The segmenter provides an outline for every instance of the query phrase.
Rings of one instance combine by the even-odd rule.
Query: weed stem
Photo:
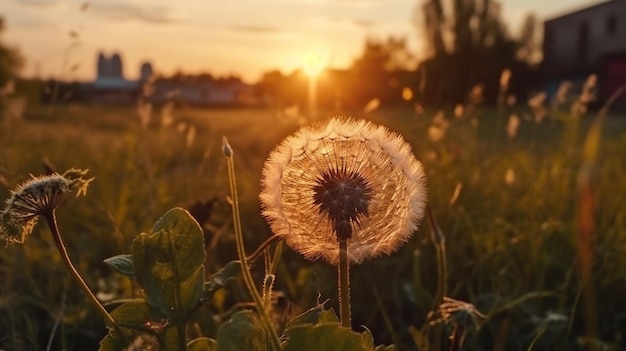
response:
[[[339,239],[339,262],[338,266],[339,292],[338,290],[340,307],[340,321],[342,326],[351,328],[351,317],[350,294],[349,265],[347,251],[347,239]]]
[[[232,150],[228,147],[228,152],[225,152],[227,162],[231,200],[231,204],[233,212],[233,219],[236,245],[238,257],[241,262],[243,279],[249,292],[255,303],[259,314],[266,330],[270,333],[270,340],[274,350],[282,350],[280,340],[268,314],[267,310],[264,306],[263,300],[254,284],[247,258],[243,241],[243,235],[241,227],[240,213],[238,199],[236,184],[236,180]],[[227,141],[225,137],[223,140],[227,146]]]
[[[55,210],[53,209],[42,214],[46,221],[51,231],[55,243],[62,259],[66,267],[73,277],[78,283],[91,302],[103,316],[108,324],[118,332],[122,338],[124,335],[116,322],[91,291],[79,273],[74,266],[69,256],[65,245],[58,229],[56,218]]]

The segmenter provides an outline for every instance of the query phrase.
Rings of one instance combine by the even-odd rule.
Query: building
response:
[[[142,97],[151,103],[162,104],[169,102],[175,102],[183,105],[204,107],[209,106],[255,106],[261,104],[256,87],[242,82],[238,77],[216,78],[208,74],[192,75],[187,76],[180,74],[168,78],[162,77],[155,77],[151,63],[143,63],[140,67],[140,76],[138,80],[129,80],[124,77],[123,72],[122,58],[117,52],[108,57],[100,52],[97,61],[97,78],[88,85],[88,102],[103,104],[131,105],[137,103],[142,95],[149,91],[148,95]]]
[[[90,102],[104,104],[130,104],[135,103],[138,99],[142,84],[148,79],[152,73],[152,69],[150,63],[144,63],[141,68],[141,76],[139,80],[129,80],[124,77],[123,72],[122,58],[117,52],[108,57],[101,52],[99,52],[97,62],[97,77],[89,86],[89,98]]]
[[[542,72],[545,80],[548,95],[553,95],[557,90],[559,85],[565,81],[572,82],[574,86],[580,86],[590,74],[596,74],[598,79],[597,90],[598,103],[603,105],[622,85],[626,84],[626,0],[610,0],[558,16],[549,19],[544,22],[544,32]],[[626,106],[626,94],[622,94],[617,104]]]

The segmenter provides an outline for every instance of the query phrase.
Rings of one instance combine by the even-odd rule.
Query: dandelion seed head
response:
[[[51,212],[60,205],[70,192],[76,191],[76,196],[85,195],[89,184],[94,178],[84,180],[87,170],[71,169],[61,175],[57,173],[39,177],[33,177],[12,191],[4,209],[0,214],[0,239],[4,239],[7,243],[23,243],[25,237],[31,233],[40,215]]]
[[[286,139],[271,152],[263,168],[260,199],[264,214],[276,236],[281,235],[288,245],[309,259],[323,258],[332,264],[337,264],[339,251],[337,240],[348,240],[348,255],[351,262],[358,263],[365,259],[392,252],[409,239],[418,226],[424,211],[426,199],[425,176],[421,163],[415,159],[409,146],[400,136],[367,121],[342,118],[333,118],[326,123],[305,127]]]

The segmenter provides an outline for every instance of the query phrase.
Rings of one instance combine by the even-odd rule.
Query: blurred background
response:
[[[490,319],[467,336],[467,350],[626,350],[626,210],[623,206],[626,138],[626,0],[595,1],[583,0],[321,0],[141,1],[3,0],[0,6],[0,198],[8,198],[10,190],[33,174],[87,167],[95,178],[85,198],[71,199],[59,211],[59,226],[68,238],[68,250],[93,289],[111,308],[121,299],[135,296],[137,288],[130,280],[112,273],[101,260],[130,250],[131,241],[174,205],[188,208],[204,228],[208,275],[235,258],[226,169],[220,149],[222,136],[227,136],[234,150],[249,253],[271,234],[260,213],[257,197],[262,164],[273,147],[298,127],[337,115],[350,115],[381,123],[404,136],[427,170],[430,205],[447,239],[448,295],[472,303]],[[0,249],[0,350],[95,349],[105,333],[103,322],[63,270],[46,227],[40,225],[24,244]],[[400,350],[416,350],[437,290],[437,262],[428,224],[424,222],[412,241],[394,255],[376,259],[352,268],[353,325],[370,328],[378,345],[395,343]],[[308,262],[286,248],[277,275],[277,315],[293,315],[328,299],[328,306],[337,308],[335,268],[320,262]],[[249,300],[240,281],[235,280],[201,308],[201,333],[210,337],[240,302]],[[602,134],[588,133],[601,114]]]

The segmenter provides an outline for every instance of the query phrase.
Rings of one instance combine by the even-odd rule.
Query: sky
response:
[[[118,51],[122,55],[125,78],[138,79],[140,63],[151,62],[156,73],[169,75],[179,71],[190,74],[209,73],[219,76],[237,75],[250,82],[258,80],[264,72],[275,69],[288,73],[300,67],[305,59],[313,54],[321,58],[329,67],[346,68],[360,53],[367,37],[383,39],[390,35],[406,37],[410,47],[419,58],[421,50],[419,36],[414,20],[415,8],[425,0],[135,0],[0,0],[0,15],[5,21],[5,30],[0,40],[20,50],[27,60],[22,72],[23,76],[57,77],[87,81],[95,78],[97,54],[102,51],[106,56]],[[500,0],[504,17],[512,33],[518,32],[522,20],[527,13],[533,12],[542,20],[602,1],[596,0]]]

